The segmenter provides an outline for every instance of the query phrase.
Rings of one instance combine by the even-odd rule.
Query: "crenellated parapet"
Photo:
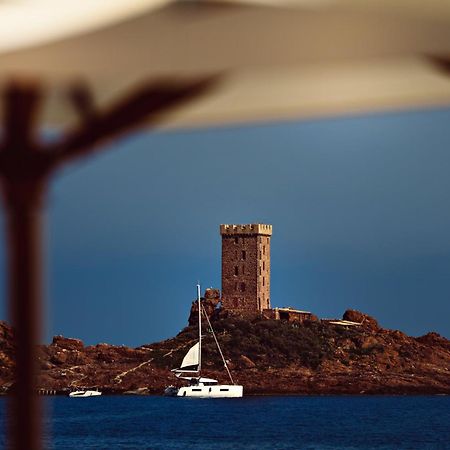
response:
[[[258,223],[256,224],[224,224],[220,225],[220,233],[222,236],[227,235],[256,235],[272,236],[272,225],[266,224],[262,224]]]

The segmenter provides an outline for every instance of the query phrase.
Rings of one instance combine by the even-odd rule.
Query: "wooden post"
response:
[[[14,328],[16,349],[15,382],[13,388],[13,394],[9,399],[9,422],[8,426],[9,436],[8,441],[14,450],[38,450],[42,449],[41,434],[42,400],[37,393],[37,370],[36,343],[41,342],[42,304],[42,269],[41,216],[40,207],[35,198],[28,202],[22,203],[20,207],[15,207],[14,203],[7,205],[6,217],[7,253],[9,308],[10,316]]]
[[[8,447],[12,450],[42,450],[41,400],[37,391],[37,369],[36,346],[40,342],[43,310],[42,305],[42,207],[49,178],[53,171],[72,160],[92,154],[102,143],[130,131],[146,119],[151,124],[159,122],[163,114],[199,95],[209,88],[214,80],[210,77],[192,81],[162,81],[146,84],[105,111],[95,111],[87,87],[81,85],[71,91],[72,102],[82,119],[75,129],[66,131],[57,143],[41,143],[35,134],[36,124],[42,97],[41,86],[37,83],[19,80],[11,82],[3,93],[4,110],[3,138],[0,144],[0,187],[2,191],[6,215],[7,264],[9,287],[8,303],[10,318],[14,327],[16,348],[15,384],[9,403],[9,426]]]

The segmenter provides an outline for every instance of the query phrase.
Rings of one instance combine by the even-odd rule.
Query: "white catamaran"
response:
[[[170,386],[166,388],[164,393],[169,396],[207,398],[234,398],[243,396],[243,386],[235,384],[212,327],[207,314],[204,314],[207,320],[216,344],[231,382],[231,385],[219,385],[217,380],[201,377],[201,353],[202,337],[201,316],[203,308],[201,304],[200,291],[200,285],[197,285],[198,311],[198,319],[199,341],[192,347],[189,350],[183,359],[180,367],[172,370],[178,378],[187,381],[190,385],[181,387]]]

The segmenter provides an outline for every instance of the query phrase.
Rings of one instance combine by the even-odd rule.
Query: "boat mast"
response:
[[[201,321],[201,307],[200,288],[200,284],[197,284],[197,289],[198,309],[198,318],[199,338],[198,361],[198,368],[199,376],[200,378],[201,364],[201,357],[202,351],[201,342],[202,338]]]
[[[220,346],[213,328],[207,313],[204,311],[207,322],[215,341],[216,345],[218,349],[226,370],[230,379],[230,380],[233,385],[235,384],[230,371],[228,367],[227,363]]]

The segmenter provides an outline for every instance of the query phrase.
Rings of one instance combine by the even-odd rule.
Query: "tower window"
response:
[[[235,274],[237,277],[238,273],[238,266],[235,266]]]
[[[244,282],[242,282],[241,285],[241,291],[244,292],[245,292],[245,289],[246,287]]]
[[[239,238],[237,237],[234,238],[235,244],[238,244],[239,240]]]
[[[264,287],[265,285],[265,277],[263,277],[263,283],[262,283]]]
[[[263,253],[265,256],[265,246],[263,246]]]
[[[246,260],[246,252],[244,249],[242,252],[242,259],[245,260]]]
[[[261,259],[262,258],[261,251],[259,251],[259,259]]]
[[[263,261],[262,265],[262,269],[265,270],[265,261]]]

